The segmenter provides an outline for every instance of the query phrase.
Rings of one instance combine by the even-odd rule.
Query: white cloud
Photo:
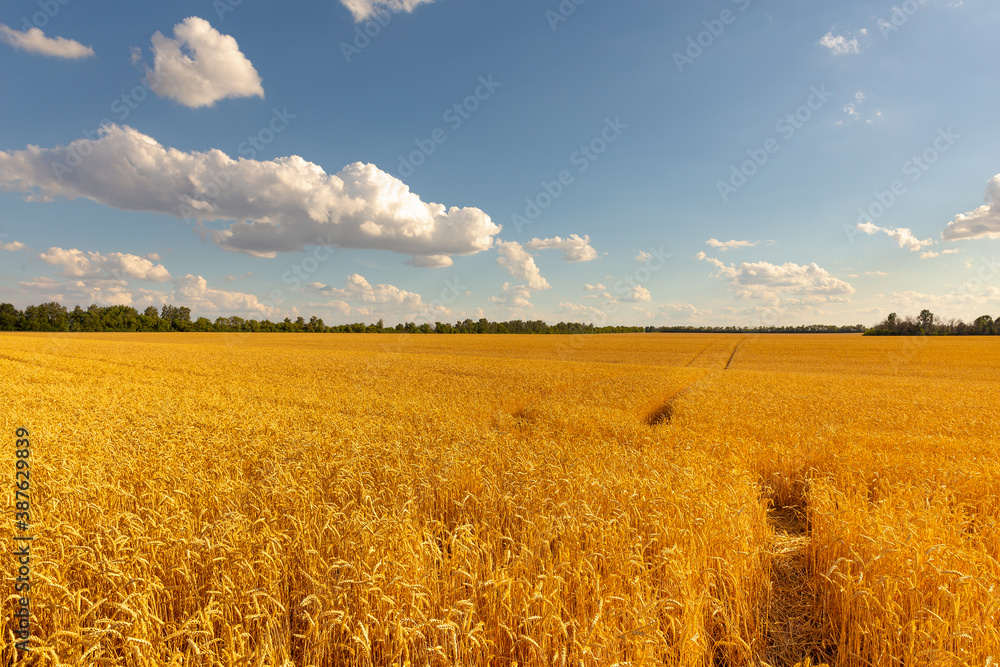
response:
[[[433,2],[433,0],[341,0],[342,4],[349,10],[356,21],[360,22],[380,12],[412,12],[418,5]]]
[[[847,301],[846,296],[855,292],[851,285],[833,276],[827,271],[814,263],[804,266],[789,262],[779,266],[768,262],[742,263],[738,266],[726,264],[717,259],[711,258],[700,252],[695,258],[714,264],[719,271],[715,276],[729,280],[728,288],[740,299],[755,299],[796,303],[813,303]]]
[[[973,293],[963,290],[941,295],[935,295],[912,291],[894,292],[892,296],[892,303],[895,310],[904,310],[931,307],[950,307],[992,303],[1000,294],[1000,289],[993,287],[988,287],[980,293]]]
[[[532,307],[530,300],[530,291],[527,286],[521,285],[513,285],[506,281],[501,288],[501,295],[494,297],[489,297],[488,302],[504,306],[509,309],[518,309]]]
[[[122,305],[131,306],[139,310],[149,306],[158,307],[167,303],[191,308],[195,316],[211,315],[220,316],[236,315],[260,318],[273,318],[279,314],[279,310],[263,303],[254,295],[211,288],[204,277],[189,274],[173,280],[173,290],[165,291],[131,288],[127,280],[102,278],[77,278],[66,281],[60,281],[45,277],[19,283],[21,288],[42,295],[47,299],[72,304],[88,305],[92,303],[103,306]]]
[[[206,278],[189,274],[174,281],[175,288],[171,301],[175,305],[187,306],[197,313],[210,313],[223,316],[245,313],[255,313],[268,316],[278,313],[277,309],[272,308],[260,302],[256,296],[249,294],[220,290],[209,287]]]
[[[0,235],[0,251],[7,251],[12,252],[21,250],[25,248],[25,244],[18,242],[13,242],[3,243],[2,239],[6,237],[6,235]]]
[[[584,290],[589,291],[604,291],[608,288],[600,283],[595,285],[587,284],[584,285]]]
[[[943,255],[956,254],[961,251],[958,249],[948,249],[940,252],[929,251],[921,253],[920,258],[923,259],[930,259],[938,257]]]
[[[853,101],[844,105],[843,110],[846,116],[846,120],[850,122],[855,122],[863,120],[863,115],[861,112],[861,108],[867,97],[864,91],[858,90],[854,96]],[[871,117],[864,120],[865,124],[871,124],[882,117],[883,113],[880,109],[876,109]],[[845,119],[837,120],[835,125],[844,125]]]
[[[942,234],[942,239],[949,240],[988,238],[992,239],[1000,238],[1000,173],[988,181],[985,196],[986,204],[970,212],[957,215],[952,222],[948,223]]]
[[[419,268],[444,268],[452,266],[453,262],[452,258],[446,255],[429,255],[427,256],[418,256],[412,257],[404,263]]]
[[[158,212],[181,218],[197,218],[199,222],[234,221],[225,228],[203,230],[221,249],[272,258],[277,252],[298,252],[313,244],[359,249],[380,249],[420,257],[470,254],[489,249],[501,228],[478,208],[459,208],[424,202],[402,182],[371,164],[353,163],[336,174],[326,174],[321,167],[296,156],[264,161],[231,158],[219,150],[190,153],[168,148],[130,127],[106,125],[96,141],[81,139],[50,150],[32,146],[22,151],[0,152],[0,189],[27,192],[29,200],[46,201],[60,196],[67,199],[86,198],[121,210]]]
[[[174,26],[174,39],[157,32],[152,36],[153,68],[149,75],[151,87],[157,95],[169,98],[191,108],[210,106],[222,99],[254,96],[265,97],[260,76],[241,51],[235,39],[216,30],[204,19],[193,16]]]
[[[648,261],[654,257],[651,253],[644,251],[640,251],[634,259],[638,262],[643,263]]]
[[[932,239],[921,240],[912,234],[911,230],[907,228],[881,228],[871,222],[865,223],[858,223],[856,227],[867,234],[872,235],[880,232],[884,233],[897,242],[899,248],[906,248],[913,252],[917,252],[923,247],[935,244]]]
[[[866,271],[866,275],[875,276],[888,276],[889,274],[880,270],[875,270],[877,271]]]
[[[849,38],[843,35],[835,35],[831,30],[822,37],[816,44],[828,49],[835,56],[860,53],[860,44],[856,37]]]
[[[705,242],[711,247],[720,249],[722,251],[733,249],[747,248],[756,246],[760,243],[759,241],[737,240],[731,240],[725,242],[712,238]]]
[[[590,239],[589,234],[583,237],[573,234],[565,239],[558,236],[550,239],[533,239],[523,246],[529,250],[558,249],[563,251],[565,260],[571,262],[583,262],[595,260],[598,256],[594,248],[589,245]]]
[[[636,286],[628,289],[623,300],[631,302],[651,302],[652,300],[651,294],[649,290],[641,286]]]
[[[659,314],[666,316],[681,317],[690,317],[712,315],[711,309],[700,309],[689,303],[679,303],[673,302],[659,305],[658,310]]]
[[[83,252],[77,249],[65,249],[53,247],[47,251],[39,254],[39,258],[49,264],[63,267],[61,275],[65,277],[83,279],[111,279],[124,280],[133,279],[148,280],[162,283],[170,280],[171,276],[164,266],[135,255],[119,253],[102,254],[98,252]]]
[[[600,326],[607,320],[607,313],[599,308],[575,304],[568,302],[561,302],[558,307],[557,312],[581,319],[585,322],[596,323]]]
[[[33,27],[24,32],[17,31],[4,24],[0,24],[0,40],[19,50],[46,56],[68,59],[77,59],[95,56],[93,49],[73,40],[60,37],[48,38],[40,28]]]
[[[540,271],[535,263],[534,259],[519,243],[498,241],[497,246],[499,255],[497,263],[508,270],[510,274],[526,283],[524,287],[529,290],[534,291],[546,290],[551,287],[545,278],[541,276]]]
[[[336,308],[346,315],[352,310],[346,302],[370,306],[356,311],[364,315],[372,315],[377,310],[404,314],[408,317],[450,316],[450,311],[442,305],[425,303],[419,294],[407,291],[390,284],[371,285],[366,278],[358,274],[351,274],[346,280],[344,288],[338,288],[316,283],[312,283],[306,286],[306,291],[335,299],[336,300],[324,305]]]

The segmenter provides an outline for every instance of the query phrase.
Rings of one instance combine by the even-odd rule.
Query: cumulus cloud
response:
[[[973,292],[966,287],[947,294],[929,294],[913,291],[894,292],[891,299],[896,310],[906,310],[931,307],[953,307],[983,304],[991,304],[1000,294],[1000,288],[994,287],[988,287],[979,291]]]
[[[20,151],[0,152],[0,189],[27,192],[29,200],[48,201],[56,197],[89,199],[120,210],[156,212],[205,222],[234,221],[225,226],[202,231],[222,249],[270,258],[278,252],[299,252],[311,244],[360,249],[388,250],[443,265],[443,260],[432,256],[473,254],[490,248],[501,229],[481,209],[451,207],[424,202],[402,182],[371,164],[353,163],[336,174],[327,174],[320,166],[295,156],[266,161],[231,158],[221,151],[185,152],[164,147],[152,138],[126,126],[105,125],[96,141],[83,139],[50,150],[32,146]]]
[[[46,56],[68,59],[78,59],[94,56],[95,54],[92,48],[73,40],[60,37],[47,37],[41,29],[33,27],[23,33],[0,23],[0,40],[8,44],[17,50],[23,50],[28,52]]]
[[[987,238],[993,239],[1000,238],[1000,173],[989,180],[986,190],[985,197],[986,204],[970,212],[959,214],[946,227],[942,235],[943,240],[953,240]]]
[[[221,290],[209,287],[207,281],[204,277],[189,274],[175,280],[175,288],[172,300],[177,305],[189,306],[193,312],[226,315],[241,313],[256,313],[268,315],[278,311],[261,303],[255,295]]]
[[[513,285],[506,281],[502,286],[500,295],[488,299],[489,302],[503,306],[509,309],[519,309],[531,307],[533,305],[530,301],[530,291],[528,287],[524,285]]]
[[[844,35],[835,35],[831,29],[816,44],[827,49],[835,56],[843,55],[856,54],[860,53],[860,45],[858,39],[854,37],[849,38]],[[862,35],[867,31],[862,30]]]
[[[17,242],[11,242],[3,243],[3,239],[7,235],[0,235],[0,251],[7,251],[12,252],[21,250],[26,247],[23,243]]]
[[[411,12],[419,5],[432,2],[434,0],[341,0],[342,4],[349,10],[357,23],[365,20],[376,14],[383,12],[390,12],[394,13],[403,12]]]
[[[408,265],[420,268],[444,268],[452,266],[453,262],[452,258],[446,255],[431,255],[427,256],[415,256],[404,262]]]
[[[508,270],[511,275],[525,282],[525,288],[531,291],[547,290],[551,287],[545,278],[541,276],[540,271],[531,255],[519,243],[498,241],[497,246],[499,255],[497,263]]]
[[[595,285],[587,284],[584,285],[584,290],[593,292],[594,291],[604,291],[607,289],[605,285],[599,283]]]
[[[403,290],[390,284],[371,285],[366,278],[358,274],[351,274],[347,279],[344,288],[337,288],[317,283],[313,283],[307,286],[308,291],[331,297],[369,304],[375,304],[414,309],[420,308],[424,306],[421,295]]]
[[[725,251],[732,249],[750,248],[759,245],[760,241],[736,240],[732,240],[723,242],[711,237],[706,243],[708,246]]]
[[[911,230],[907,228],[885,228],[879,227],[870,221],[865,223],[858,223],[856,227],[867,234],[871,235],[881,232],[895,240],[900,248],[906,248],[913,252],[917,252],[924,247],[935,243],[932,239],[921,240],[912,234]]]
[[[717,259],[709,257],[701,251],[695,258],[712,264],[719,270],[715,276],[729,281],[728,287],[737,298],[802,303],[812,303],[846,301],[847,296],[855,291],[851,285],[833,276],[827,271],[814,263],[804,266],[789,262],[778,266],[767,262],[743,263],[736,265],[728,265]]]
[[[140,310],[149,306],[158,307],[165,303],[189,307],[196,316],[207,315],[223,316],[234,315],[267,318],[275,317],[279,313],[278,309],[263,303],[254,295],[211,288],[204,277],[189,274],[173,280],[173,289],[168,291],[151,290],[131,287],[127,280],[102,277],[80,277],[62,281],[46,277],[41,277],[19,283],[21,288],[44,296],[48,300],[81,304],[95,304],[103,306],[121,305],[130,306]]]
[[[211,106],[221,99],[257,96],[263,98],[264,92],[259,75],[251,63],[240,50],[236,40],[215,30],[206,19],[191,16],[174,26],[174,37],[170,38],[157,31],[152,37],[153,67],[149,74],[150,85],[157,95],[169,98],[191,108]]]
[[[582,237],[574,234],[565,239],[558,236],[550,239],[533,239],[523,246],[530,250],[557,249],[563,251],[565,260],[571,262],[583,262],[595,260],[598,256],[594,248],[589,245],[590,239],[589,235]]]
[[[603,324],[607,319],[607,313],[601,309],[589,306],[574,304],[570,302],[561,302],[558,307],[557,312],[562,313],[581,320],[592,323]]]
[[[624,301],[635,302],[651,302],[652,300],[651,294],[649,290],[641,286],[635,286],[628,289],[623,298]]]
[[[689,303],[672,302],[658,305],[658,314],[665,317],[676,318],[686,318],[708,316],[712,314],[712,309],[700,309]]]
[[[131,254],[117,253],[102,254],[98,252],[83,252],[77,249],[65,249],[54,247],[38,255],[46,263],[63,267],[61,273],[64,277],[85,279],[104,278],[112,278],[120,280],[137,279],[162,283],[170,280],[171,276],[163,265],[154,263],[148,259]]]

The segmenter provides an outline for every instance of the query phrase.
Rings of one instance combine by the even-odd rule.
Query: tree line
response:
[[[944,335],[1000,335],[1000,316],[996,319],[989,315],[982,315],[978,317],[971,323],[966,323],[961,320],[951,319],[946,321],[940,320],[928,309],[924,309],[916,317],[910,316],[901,319],[895,312],[889,314],[884,320],[865,332],[865,335],[890,335],[901,336]]]
[[[19,309],[8,303],[0,304],[0,331],[67,332],[221,332],[258,333],[263,332],[286,333],[386,333],[543,334],[637,333],[645,331],[643,327],[611,326],[561,322],[552,326],[541,320],[525,321],[491,322],[484,318],[477,321],[469,319],[452,324],[437,322],[433,324],[409,322],[387,327],[381,319],[376,324],[356,323],[327,326],[321,318],[313,316],[307,321],[302,317],[275,322],[267,320],[246,319],[237,316],[219,317],[213,321],[204,317],[192,318],[191,308],[165,305],[159,310],[151,306],[140,312],[133,307],[120,305],[104,307],[93,305],[85,309],[78,305],[71,311],[56,301]]]
[[[861,324],[842,326],[833,325],[763,326],[750,327],[730,326],[600,326],[575,322],[561,322],[551,325],[542,320],[494,322],[483,318],[476,320],[468,319],[453,323],[424,323],[406,322],[387,327],[381,319],[375,324],[360,323],[326,325],[321,318],[313,316],[308,320],[302,317],[275,322],[268,320],[245,319],[238,316],[219,317],[213,321],[205,317],[192,318],[191,308],[164,304],[161,309],[151,306],[141,312],[129,305],[77,307],[70,310],[55,301],[20,309],[9,303],[0,303],[0,331],[69,332],[222,332],[245,333],[358,333],[493,334],[592,334],[615,333],[735,333],[752,334],[791,333],[803,334],[820,333],[880,333]],[[907,323],[917,320],[897,320],[893,313],[891,326],[883,323],[875,327],[903,336],[909,331]],[[992,318],[988,318],[990,326],[994,326]]]

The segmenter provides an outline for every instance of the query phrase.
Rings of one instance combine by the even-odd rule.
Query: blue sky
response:
[[[252,0],[145,3],[11,0],[0,14],[0,300],[16,303],[184,305],[209,318],[232,314],[268,319],[317,315],[328,321],[453,321],[472,317],[653,325],[682,324],[873,323],[891,311],[910,315],[925,307],[946,318],[1000,315],[1000,118],[997,114],[1000,7],[985,0],[832,3],[729,0],[691,5],[625,1],[303,0],[293,5]]]

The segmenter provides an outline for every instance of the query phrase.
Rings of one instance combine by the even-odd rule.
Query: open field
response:
[[[1000,661],[1000,415],[997,398],[1000,346],[992,339],[704,335],[506,336],[96,334],[84,335],[0,334],[0,431],[5,437],[5,510],[12,515],[15,428],[25,426],[32,434],[32,627],[44,665],[706,665],[961,665],[987,667]],[[4,564],[3,665],[13,660],[14,560]],[[0,539],[12,544],[13,521],[0,524]]]

